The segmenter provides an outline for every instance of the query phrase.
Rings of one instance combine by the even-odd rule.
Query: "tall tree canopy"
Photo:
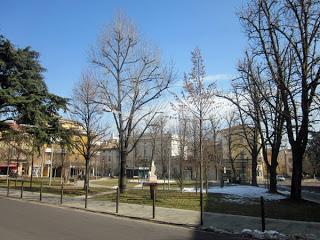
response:
[[[175,76],[172,67],[165,67],[161,60],[158,50],[150,46],[142,37],[134,24],[123,13],[119,13],[114,18],[113,22],[107,26],[99,38],[97,46],[92,53],[92,62],[102,77],[98,82],[99,101],[105,110],[112,112],[119,136],[120,168],[119,186],[122,193],[126,188],[126,176],[127,156],[132,151],[155,117],[160,114],[159,108],[156,103],[159,98],[163,96],[173,81]],[[132,134],[136,128],[141,128],[142,130],[138,137],[130,144]]]
[[[33,126],[26,128],[29,133],[37,136],[37,141],[46,142],[53,137],[53,134],[57,133],[58,123],[58,111],[61,109],[65,110],[67,102],[65,98],[60,97],[49,92],[43,78],[44,69],[39,62],[39,52],[33,51],[30,47],[22,48],[17,48],[7,39],[0,34],[0,131],[8,130],[8,119],[18,123]]]
[[[316,101],[319,95],[320,77],[320,53],[319,49],[320,31],[320,2],[315,0],[251,0],[241,13],[240,18],[249,40],[249,50],[263,70],[261,74],[265,80],[265,83],[257,88],[272,109],[284,118],[288,141],[292,149],[293,163],[291,186],[291,199],[301,199],[302,163],[308,141],[308,137],[311,126],[315,124],[313,120],[314,112],[317,108]],[[269,95],[264,90],[268,85],[273,86],[273,92],[276,92],[282,104],[278,105],[279,101],[269,101]]]

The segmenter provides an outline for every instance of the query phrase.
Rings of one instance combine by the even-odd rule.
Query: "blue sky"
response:
[[[205,62],[207,74],[213,79],[218,79],[218,85],[225,88],[228,84],[227,78],[236,73],[235,67],[246,45],[246,40],[236,13],[240,8],[243,1],[237,0],[220,1],[208,0],[134,0],[93,1],[59,0],[52,1],[34,0],[2,0],[1,6],[2,10],[0,17],[0,34],[4,35],[19,47],[30,46],[41,54],[40,62],[48,70],[45,74],[45,79],[50,91],[62,96],[70,97],[74,85],[78,80],[82,71],[89,65],[87,50],[95,44],[97,36],[106,24],[110,22],[114,14],[119,10],[123,10],[136,24],[142,34],[160,48],[164,61],[174,60],[176,70],[181,76],[183,72],[190,70],[190,53],[196,46],[201,49]]]

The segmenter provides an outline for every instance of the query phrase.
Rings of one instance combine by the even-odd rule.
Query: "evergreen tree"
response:
[[[60,135],[62,131],[59,122],[59,110],[66,110],[67,99],[60,97],[49,92],[43,78],[44,69],[39,62],[39,52],[33,51],[30,47],[22,48],[17,48],[7,39],[0,34],[0,131],[4,137],[10,131],[9,120],[14,121],[21,126],[23,126],[24,133],[27,133],[29,139],[33,166],[33,157],[35,153],[40,153],[40,149],[44,144],[49,143],[55,139],[61,139]],[[32,188],[32,177],[30,186]]]
[[[61,109],[66,109],[67,100],[49,92],[42,75],[45,70],[39,63],[39,52],[33,51],[30,47],[22,48],[17,48],[8,40],[4,36],[0,35],[0,131],[8,129],[7,120],[13,120],[20,124],[33,125],[31,132],[48,141],[47,133],[54,132],[53,130],[57,128],[58,121],[58,111]],[[43,132],[44,128],[47,131]]]

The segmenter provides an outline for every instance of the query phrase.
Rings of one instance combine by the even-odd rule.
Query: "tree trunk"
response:
[[[301,198],[301,191],[302,171],[302,159],[303,155],[300,150],[296,150],[292,149],[292,153],[293,167],[292,172],[291,187],[291,191],[290,198],[294,200],[300,200]]]
[[[32,153],[32,158],[31,167],[31,171],[30,186],[30,190],[32,191],[33,178],[33,174],[34,162],[34,153]]]
[[[231,158],[230,157],[230,161],[232,173],[232,180],[233,184],[236,179],[236,172],[234,164],[234,160]]]
[[[65,165],[64,167],[65,163],[64,165],[65,161],[65,152],[64,148],[62,148],[61,159],[61,173],[60,180],[61,184],[65,182]]]
[[[206,194],[208,194],[208,184],[209,186],[208,179],[208,163],[206,159],[205,164],[205,182]]]
[[[277,174],[277,170],[276,172],[277,165],[275,164],[271,164],[269,171],[270,171],[269,179],[270,183],[269,190],[271,193],[277,193],[277,180],[276,178]]]
[[[10,160],[12,156],[11,155],[11,151],[10,149],[8,153],[7,165],[6,176],[7,174],[6,181],[7,187],[9,183],[10,167],[10,163],[11,161]]]
[[[195,178],[195,182],[196,194],[197,196],[198,190],[198,167],[196,165],[195,171],[196,175]],[[196,162],[197,164],[197,161]]]
[[[254,186],[258,186],[257,181],[257,155],[258,154],[254,153],[252,155],[252,174],[251,185]]]
[[[126,174],[126,159],[127,155],[125,151],[121,151],[120,155],[121,157],[120,171],[119,178],[119,182],[120,192],[123,193],[125,192],[126,188],[127,177]]]
[[[85,174],[84,185],[84,189],[85,191],[87,186],[89,189],[89,159],[84,160],[86,161],[85,166]]]

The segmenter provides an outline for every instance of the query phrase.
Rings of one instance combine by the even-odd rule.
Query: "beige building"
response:
[[[118,139],[114,138],[113,138],[106,141],[101,149],[99,159],[101,160],[100,163],[102,176],[118,176],[120,167],[119,164],[119,154],[118,143]]]
[[[28,138],[24,139],[23,136],[23,128],[12,122],[12,128],[17,131],[21,131],[22,136],[10,142],[1,142],[0,165],[0,174],[6,174],[7,172],[11,175],[26,176],[31,176],[31,174],[35,177],[49,177],[51,172],[53,177],[60,177],[62,173],[62,165],[65,170],[64,173],[66,178],[77,176],[83,174],[85,162],[82,156],[74,150],[63,150],[58,142],[49,146],[46,145],[41,148],[39,152],[32,152],[30,143],[28,142]],[[69,120],[61,119],[60,122],[64,128],[79,128],[79,126],[76,122]]]
[[[167,177],[170,171],[170,176],[173,177],[179,170],[177,164],[179,152],[179,142],[177,136],[168,133],[161,135],[163,136],[146,133],[141,137],[136,145],[128,155],[127,158],[127,177],[132,178],[137,177],[142,178],[146,178],[152,162],[153,160],[155,163],[157,176],[161,179],[164,175]],[[101,151],[101,158],[103,162],[106,175],[109,176],[118,176],[120,167],[119,162],[118,138],[112,138],[106,142]],[[129,147],[129,150],[132,146],[133,142]]]
[[[218,162],[216,166],[218,167],[217,173],[222,173],[229,179],[235,178],[234,180],[243,182],[250,183],[252,175],[252,163],[251,154],[245,137],[244,130],[243,126],[238,125],[230,128],[226,128],[218,131],[217,136],[217,142]],[[261,159],[262,158],[258,158],[257,175],[257,180],[262,182],[264,178],[263,169],[263,163]],[[250,134],[250,129],[248,128],[247,136],[251,135]]]
[[[145,133],[139,140],[137,144],[133,150],[128,154],[127,163],[127,174],[129,178],[135,176],[146,177],[152,161],[154,161],[156,168],[156,173],[159,178],[167,177],[170,172],[170,177],[172,177],[179,173],[179,167],[177,163],[179,154],[179,141],[177,136],[171,133],[157,134]]]
[[[238,180],[249,183],[251,180],[251,156],[245,145],[246,141],[241,133],[244,129],[240,126],[235,126],[230,129],[224,129],[218,132],[216,142],[212,140],[208,139],[204,141],[203,152],[203,161],[204,175],[208,175],[208,180],[219,180],[222,173],[231,180],[233,171]],[[180,174],[180,165],[179,150],[180,145],[178,136],[168,133],[162,134],[154,134],[146,133],[139,141],[134,149],[128,154],[127,161],[127,177],[131,178],[135,177],[146,178],[152,161],[155,161],[156,173],[159,178],[167,178],[170,171],[170,178],[177,178]],[[105,175],[116,176],[119,174],[119,154],[118,150],[117,139],[113,138],[107,142],[101,152],[101,158],[104,165]],[[185,148],[185,158],[182,163],[183,175],[184,179],[195,179],[199,170],[199,163],[198,159],[194,159],[193,147],[190,141]],[[259,159],[257,170],[258,180],[263,181],[263,163]]]
[[[286,177],[291,177],[292,173],[292,153],[291,149],[281,149],[278,156],[278,166],[277,171],[278,175],[282,175]]]
[[[279,152],[277,161],[278,161],[277,171],[277,175],[281,175],[285,177],[291,177],[292,173],[292,153],[291,149],[281,149]],[[270,163],[271,155],[271,151],[272,150],[268,151],[268,157]],[[264,170],[266,176],[267,174],[267,168],[264,164]]]

